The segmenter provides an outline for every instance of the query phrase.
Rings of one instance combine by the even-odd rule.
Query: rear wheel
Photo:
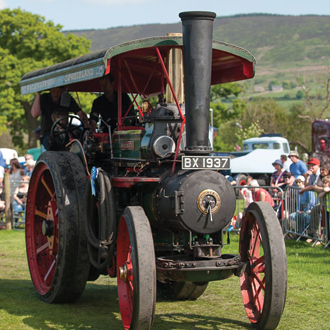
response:
[[[248,262],[247,266],[240,279],[241,285],[241,289],[245,310],[251,322],[259,329],[275,329],[279,322],[283,312],[286,298],[287,278],[287,274],[286,253],[282,231],[275,213],[270,204],[266,202],[259,202],[250,204],[242,221],[240,236],[240,240],[239,251],[242,262]]]
[[[148,219],[140,206],[135,207],[126,207],[119,223],[117,239],[117,273],[118,295],[121,314],[123,325],[126,330],[149,330],[152,325],[155,311],[156,293],[156,274],[155,257],[153,241],[151,230]]]
[[[181,282],[169,281],[165,283],[158,281],[157,284],[157,292],[160,297],[164,299],[171,300],[195,300],[201,296],[204,292],[208,286],[208,282],[200,282],[202,283],[196,282],[197,283],[189,282]]]
[[[55,303],[74,302],[80,297],[84,290],[89,270],[89,260],[86,245],[85,225],[86,215],[84,199],[86,183],[86,174],[83,166],[77,155],[69,152],[46,152],[41,154],[35,167],[30,182],[27,202],[26,219],[26,243],[28,262],[32,281],[40,298],[49,303]]]

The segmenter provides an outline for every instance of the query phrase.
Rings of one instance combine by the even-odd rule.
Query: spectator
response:
[[[28,159],[34,160],[32,155],[31,154],[27,154],[24,156],[25,160],[25,161],[30,160]]]
[[[24,174],[24,170],[22,169],[20,164],[17,158],[14,158],[10,160],[10,167],[11,167],[9,171],[10,177],[10,181],[13,182],[20,182],[22,181],[22,177]]]
[[[40,96],[40,92],[38,92],[31,109],[31,113],[34,118],[41,116],[41,124],[40,139],[41,147],[42,151],[49,150],[49,145],[48,140],[53,122],[51,116],[54,111],[60,107],[64,111],[69,115],[70,111],[78,115],[84,124],[85,128],[89,128],[89,124],[87,116],[78,105],[74,99],[69,95],[69,104],[64,106],[61,102],[64,90],[64,87],[56,87],[50,89],[50,93],[45,93]]]
[[[295,185],[295,178],[293,174],[294,173],[288,172],[285,175],[285,186],[282,188],[285,189],[286,187],[293,186]]]
[[[315,194],[311,191],[306,191],[301,194],[300,192],[305,186],[305,177],[301,175],[296,180],[296,184],[300,190],[296,197],[296,212],[290,214],[289,217],[290,225],[301,233],[305,230],[310,223],[311,215],[311,211],[316,203]],[[298,223],[298,229],[296,226]]]
[[[32,173],[33,170],[35,165],[35,161],[31,159],[28,159],[24,165],[26,170],[24,174],[25,175],[29,177],[31,177]]]
[[[2,219],[2,212],[4,211],[5,207],[5,201],[1,200],[0,201],[0,216]]]
[[[314,190],[316,184],[317,184],[319,176],[320,176],[320,161],[316,158],[311,158],[308,162],[307,164],[309,165],[309,169],[305,174],[306,181],[304,182],[307,182],[306,186],[299,191],[299,194],[303,194],[306,191],[310,191]]]
[[[1,167],[6,168],[7,166],[5,159],[4,160],[2,152],[0,149],[0,166],[3,166]]]
[[[319,195],[320,198],[324,197],[330,190],[330,175],[327,175],[322,178],[323,186],[323,190]]]
[[[327,143],[328,145],[328,140],[325,138],[320,138],[320,139],[317,144],[315,152],[313,153],[311,157],[319,159],[321,164],[325,163],[330,161],[330,159],[328,155],[328,148]]]
[[[253,201],[265,201],[269,203],[273,208],[274,206],[274,202],[271,196],[268,191],[263,188],[258,188],[259,186],[258,181],[254,179],[249,183],[249,185],[251,188]]]
[[[245,209],[253,202],[252,193],[250,189],[248,188],[249,184],[253,179],[253,177],[249,176],[246,179],[246,184],[244,188],[242,188],[241,192],[244,198],[245,202]]]
[[[14,215],[17,216],[22,212],[25,211],[26,199],[27,198],[28,186],[30,178],[29,176],[23,175],[21,185],[17,186],[14,192],[13,197],[14,202],[13,203]]]
[[[323,178],[326,176],[330,175],[330,163],[328,162],[324,163],[323,163],[320,168],[320,174],[316,183],[314,186],[313,191],[317,193],[320,193],[324,191],[324,187]]]
[[[320,139],[319,144],[320,142],[320,151],[322,152],[326,152],[327,150],[326,146],[326,142],[325,139]]]
[[[328,228],[327,236],[327,240],[330,241],[330,196],[329,192],[330,190],[330,175],[329,175],[322,177],[323,185],[323,190],[319,195],[320,198],[323,198],[324,203],[325,207],[325,219],[323,220],[327,221],[327,226],[324,226]]]
[[[28,170],[26,166],[26,162],[29,160],[33,160],[33,156],[31,154],[27,154],[24,156],[25,160],[25,164],[23,164],[24,168],[24,175],[27,175]]]
[[[275,173],[274,171],[271,177],[270,185],[274,187],[278,187],[282,188],[285,184],[285,176],[287,172],[286,173],[283,169],[283,164],[281,160],[279,158],[272,163],[276,170]],[[277,189],[274,190],[277,192]]]
[[[285,201],[284,199],[285,208],[287,211],[287,216],[292,213],[295,212],[296,208],[297,193],[297,189],[286,189],[292,187],[297,187],[296,182],[296,180],[294,176],[291,172],[287,172],[285,176],[285,180],[286,182],[285,187],[282,188],[285,189]],[[283,216],[282,219],[284,218]]]
[[[299,154],[297,151],[293,150],[291,152],[290,150],[289,158],[291,159],[292,163],[290,166],[290,171],[295,177],[296,178],[300,175],[304,175],[307,171],[308,170],[306,164],[299,158]]]
[[[282,162],[283,166],[282,166],[284,171],[289,172],[290,172],[290,166],[287,160],[287,156],[284,154],[283,153],[280,157]]]

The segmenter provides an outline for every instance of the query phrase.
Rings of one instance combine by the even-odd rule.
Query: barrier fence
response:
[[[0,205],[4,204],[3,205],[3,209],[0,210],[0,222],[3,228],[7,222],[11,223],[11,227],[15,230],[23,230],[25,227],[25,209],[26,193],[21,193],[17,194],[22,201],[22,205],[17,202],[14,198],[15,193],[17,188],[24,184],[29,184],[24,181],[8,181],[9,185],[9,189],[1,183],[0,190],[2,189]]]
[[[292,186],[287,187],[284,191],[280,188],[268,186],[261,186],[258,188],[263,188],[270,192],[275,203],[274,210],[281,225],[283,233],[287,238],[295,239],[298,241],[303,238],[311,241],[315,246],[319,242],[325,243],[325,247],[330,247],[330,235],[329,230],[330,226],[329,222],[330,218],[330,193],[325,195],[323,198],[319,198],[317,193],[310,191],[299,194],[300,187]],[[248,194],[251,193],[250,187],[244,186],[235,186],[236,196],[236,209],[231,222],[225,229],[228,231],[239,231],[242,218],[248,205],[247,200]]]

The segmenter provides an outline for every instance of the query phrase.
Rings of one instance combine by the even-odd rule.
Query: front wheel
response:
[[[239,251],[242,262],[247,262],[247,266],[240,279],[242,296],[245,310],[251,322],[256,328],[266,330],[276,329],[283,312],[286,298],[287,280],[287,271],[286,254],[284,240],[279,222],[273,209],[269,203],[265,202],[259,202],[250,204],[242,221],[240,236]]]
[[[142,208],[138,206],[133,207],[126,207],[123,214],[120,219],[117,237],[117,276],[118,294],[120,309],[122,320],[125,330],[149,330],[152,325],[154,316],[156,299],[156,269],[154,248],[152,234],[149,222]]]

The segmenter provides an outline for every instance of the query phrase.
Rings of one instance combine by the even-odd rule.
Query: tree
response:
[[[322,77],[318,77],[318,79],[322,79],[322,84],[323,86],[320,90],[319,88],[317,97],[313,97],[312,92],[312,87],[307,85],[305,80],[300,76],[297,80],[301,88],[297,93],[297,99],[299,91],[305,99],[305,111],[298,115],[301,118],[311,123],[317,119],[324,119],[330,115],[330,66],[326,75]]]
[[[289,122],[292,124],[288,126],[287,137],[289,140],[292,147],[298,146],[298,151],[301,153],[311,153],[311,143],[312,139],[311,136],[312,126],[310,122],[304,118],[305,106],[302,104],[294,104],[289,110],[288,117],[289,115]]]
[[[210,106],[213,110],[213,116],[214,126],[218,128],[227,122],[230,122],[236,119],[241,117],[245,110],[246,106],[244,102],[236,98],[243,91],[241,87],[236,83],[225,83],[227,84],[216,85],[212,86],[211,91],[211,102]],[[218,136],[214,139],[214,150],[225,150],[232,147],[233,142],[227,140],[227,142],[222,138],[223,132],[219,132]],[[221,98],[230,101],[230,106],[227,106],[227,104],[221,102]]]
[[[89,51],[91,42],[84,37],[77,37],[76,35],[69,33],[65,35],[61,32],[62,26],[56,25],[51,21],[47,21],[41,16],[37,15],[17,9],[11,10],[5,9],[0,11],[0,100],[0,130],[4,131],[2,124],[5,120],[8,126],[14,144],[22,149],[30,148],[36,146],[34,130],[38,125],[38,120],[33,118],[30,112],[34,97],[33,95],[21,95],[19,83],[23,75],[30,71],[38,69],[79,56]],[[28,145],[24,144],[23,133],[28,134]]]
[[[263,129],[262,133],[279,133],[286,137],[288,128],[291,124],[286,109],[282,108],[274,99],[265,99],[261,98],[253,102],[249,102],[247,105],[246,111],[242,117],[240,122],[243,127],[250,127],[252,123],[258,122],[260,127]]]
[[[261,127],[260,126],[258,121],[255,122],[254,122],[249,126],[247,127],[239,126],[240,129],[235,132],[237,139],[237,145],[241,146],[243,145],[243,141],[249,138],[258,137],[263,131]]]
[[[291,85],[290,81],[286,81],[288,80],[284,81],[283,80],[282,85],[283,89],[291,89]]]
[[[300,100],[305,96],[305,94],[302,90],[298,90],[296,93],[296,97],[299,101]]]

